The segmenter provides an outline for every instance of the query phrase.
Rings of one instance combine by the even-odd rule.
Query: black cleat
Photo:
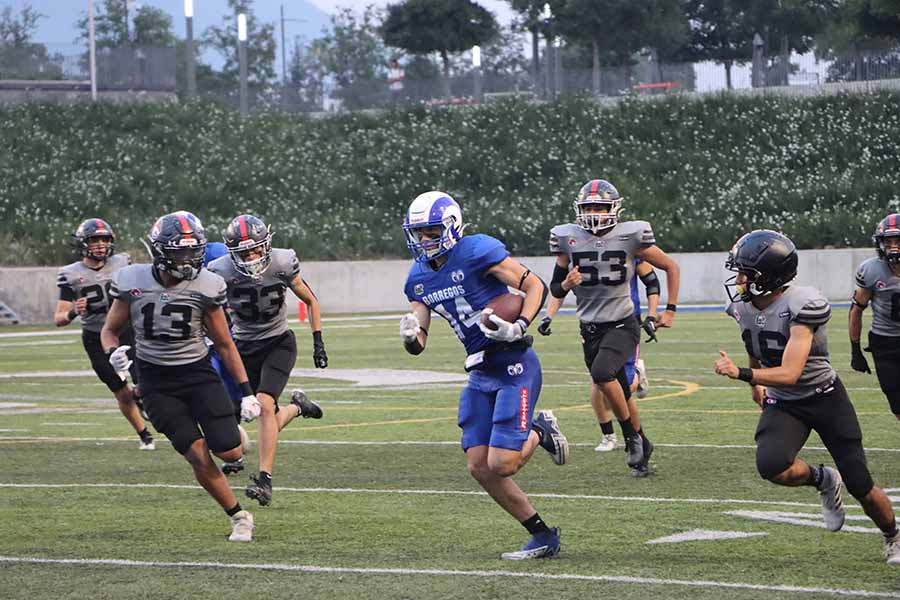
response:
[[[625,436],[625,442],[626,462],[629,467],[636,469],[644,459],[644,452],[642,438],[637,433],[632,436]]]
[[[250,476],[252,483],[245,488],[245,493],[247,497],[258,501],[261,506],[266,506],[270,504],[272,500],[272,489],[270,481],[265,481],[262,477],[256,478],[258,477]]]
[[[649,465],[649,461],[655,446],[651,443],[649,439],[645,439],[643,442],[644,455],[642,461],[637,466],[632,469],[631,474],[632,476],[641,478],[649,476],[651,472]]]
[[[233,462],[224,462],[221,467],[222,471],[226,476],[238,473],[244,470],[243,458]]]
[[[300,416],[304,418],[320,419],[323,415],[323,412],[321,408],[316,402],[309,400],[305,393],[301,390],[297,389],[292,392],[291,397],[291,404],[297,406],[300,412]]]

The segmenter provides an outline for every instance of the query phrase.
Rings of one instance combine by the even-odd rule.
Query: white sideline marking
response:
[[[588,500],[690,504],[720,504],[765,505],[799,507],[818,507],[820,503],[809,503],[788,501],[709,498],[678,498],[574,494],[544,493],[529,493],[530,497],[567,500]],[[356,488],[317,488],[275,487],[274,490],[282,492],[309,493],[412,495],[465,496],[487,496],[486,492],[473,490],[382,489]],[[0,488],[27,489],[115,488],[202,490],[201,486],[184,484],[124,483],[0,483]],[[234,486],[234,490],[242,490],[244,486]],[[861,508],[855,505],[847,505],[846,508]]]
[[[709,541],[755,537],[769,535],[765,532],[713,531],[715,530],[694,529],[688,531],[659,538],[645,542],[647,544],[678,543],[692,541]]]
[[[35,403],[11,402],[0,402],[0,409],[23,408],[31,408],[37,406]]]
[[[39,346],[62,345],[68,345],[73,344],[78,340],[46,340],[44,341],[9,342],[0,343],[0,348],[16,348],[26,346]]]
[[[375,575],[471,577],[478,578],[511,578],[566,581],[579,581],[707,588],[744,589],[750,590],[883,598],[900,598],[900,593],[836,588],[827,588],[784,585],[766,585],[736,582],[698,581],[626,576],[537,573],[505,571],[430,569],[377,568],[334,567],[311,565],[297,565],[278,563],[230,563],[199,561],[184,562],[164,561],[139,561],[124,559],[54,559],[31,557],[0,556],[0,562],[26,564],[83,565],[101,565],[131,567],[198,568],[210,568],[219,570],[236,569],[315,573]]]
[[[45,422],[40,424],[43,426],[47,426],[51,427],[58,426],[98,426],[102,423],[90,422]]]
[[[757,520],[806,526],[820,528],[827,528],[821,516],[822,515],[811,515],[786,512],[752,511],[736,510],[738,511],[729,511],[722,513],[731,516],[737,516]],[[878,528],[844,525],[840,531],[841,532],[874,533],[882,533]],[[868,520],[868,518],[859,516],[856,520]]]

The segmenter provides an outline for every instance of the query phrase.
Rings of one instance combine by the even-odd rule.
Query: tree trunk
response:
[[[449,57],[446,49],[442,49],[440,52],[443,65],[441,83],[441,94],[443,98],[450,98],[449,65]]]
[[[539,37],[537,26],[536,25],[531,28],[532,38],[532,48],[533,58],[532,62],[533,78],[533,88],[536,93],[540,90],[540,60]]]
[[[596,38],[592,38],[592,91],[595,96],[600,96],[600,53],[599,44]]]
[[[729,91],[733,90],[732,77],[732,68],[733,64],[731,60],[727,60],[722,64],[724,64],[726,77],[726,86]]]

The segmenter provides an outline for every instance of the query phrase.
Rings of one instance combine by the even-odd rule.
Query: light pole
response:
[[[96,61],[96,46],[95,31],[94,4],[94,0],[88,0],[88,18],[89,40],[89,64],[91,91],[92,100],[96,101],[97,97],[97,84]]]
[[[287,82],[286,67],[286,54],[285,31],[285,21],[296,22],[306,22],[306,19],[289,18],[285,18],[284,13],[284,5],[282,4],[280,8],[281,45],[282,67],[282,82],[285,86]]]
[[[545,73],[546,90],[548,98],[554,96],[554,71],[555,64],[553,42],[552,19],[552,11],[549,3],[545,3],[543,7],[542,16],[545,21],[547,28],[545,43],[546,66]]]
[[[244,13],[237,14],[238,36],[239,72],[240,84],[239,89],[240,103],[240,116],[246,117],[248,113],[247,82],[247,19]]]
[[[477,102],[482,102],[483,97],[482,92],[481,65],[481,49],[479,45],[475,45],[472,49],[472,60],[474,84],[474,97]]]
[[[193,98],[196,94],[196,74],[193,41],[193,0],[184,0],[184,12],[186,20],[186,62],[187,98]]]

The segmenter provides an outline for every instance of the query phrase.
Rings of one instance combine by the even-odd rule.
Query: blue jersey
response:
[[[414,263],[408,275],[404,290],[408,300],[421,302],[440,315],[447,321],[465,347],[467,354],[473,354],[486,348],[493,341],[485,337],[479,326],[482,309],[494,298],[509,291],[506,285],[486,272],[510,255],[499,240],[483,234],[477,234],[463,237],[447,255],[449,259],[436,271],[427,263]]]
[[[208,266],[209,263],[216,259],[229,254],[225,244],[221,242],[210,242],[207,244],[204,262],[204,266]]]
[[[635,272],[630,281],[630,286],[631,298],[634,305],[634,311],[636,316],[640,319],[641,313],[640,300],[638,290],[636,267],[641,261],[638,259],[635,260]]]

